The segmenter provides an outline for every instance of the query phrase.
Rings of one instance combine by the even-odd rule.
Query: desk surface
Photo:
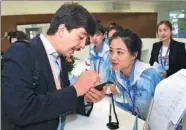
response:
[[[105,125],[108,123],[109,109],[109,101],[107,97],[100,102],[99,103],[95,103],[92,112],[89,117],[87,117],[79,115],[72,115],[68,116],[65,125],[65,130],[108,130],[107,126]],[[134,116],[133,116],[129,113],[117,107],[116,106],[116,111],[118,118],[120,124],[119,125],[120,128],[117,130],[132,130],[133,128],[134,120]],[[138,120],[138,130],[143,130],[144,121],[139,119]],[[112,121],[115,121],[115,117],[112,113]],[[113,111],[112,112],[113,114]]]

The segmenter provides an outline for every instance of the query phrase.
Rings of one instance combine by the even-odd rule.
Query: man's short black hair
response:
[[[65,28],[66,27],[68,31],[69,30],[78,28],[83,27],[89,35],[93,35],[96,31],[96,22],[92,15],[82,6],[77,3],[65,3],[57,10],[50,24],[50,26],[47,32],[48,35],[54,35],[57,31],[60,24],[65,24]]]

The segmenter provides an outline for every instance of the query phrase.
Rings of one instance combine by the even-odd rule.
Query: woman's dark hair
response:
[[[101,24],[103,22],[100,20],[96,20],[96,22]]]
[[[13,32],[9,32],[8,35],[8,39],[11,44],[11,39],[13,38],[17,38],[17,40],[29,40],[29,37],[22,31],[17,31]]]
[[[116,30],[116,32],[119,32],[123,30],[123,27],[122,27],[118,25],[116,26],[114,26],[110,28],[109,29],[107,33],[107,37],[109,33],[109,32],[113,30]]]
[[[108,27],[104,27],[105,31],[107,31],[108,33],[109,28]]]
[[[96,23],[96,31],[98,31],[102,33],[103,36],[105,33],[105,29],[101,23]]]
[[[114,26],[118,25],[114,22],[110,23],[110,26]]]
[[[121,30],[120,32],[116,32],[111,38],[110,43],[111,43],[113,39],[118,38],[118,37],[121,38],[121,39],[126,46],[129,51],[132,55],[135,55],[137,53],[136,59],[139,59],[139,61],[141,57],[141,53],[142,43],[141,38],[135,33],[127,29],[123,29],[125,30]]]
[[[156,29],[158,33],[158,29],[160,25],[164,24],[169,27],[169,28],[172,32],[172,25],[170,21],[169,21],[163,20],[165,21],[160,21],[157,26],[157,29]]]
[[[90,37],[88,36],[85,43],[86,47],[88,45],[90,45]]]
[[[70,30],[82,27],[85,29],[88,34],[93,35],[96,31],[96,22],[92,15],[82,6],[76,3],[65,3],[57,10],[50,24],[50,26],[47,32],[48,35],[54,35],[57,31],[60,24],[65,24],[65,26],[70,32]]]

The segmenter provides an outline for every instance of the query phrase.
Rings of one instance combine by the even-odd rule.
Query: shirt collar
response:
[[[58,53],[57,52],[50,42],[49,41],[44,34],[41,33],[40,35],[41,41],[42,41],[47,54],[50,55],[54,53]]]

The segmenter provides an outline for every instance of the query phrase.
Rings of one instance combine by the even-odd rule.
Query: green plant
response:
[[[75,61],[77,60],[81,60],[79,58],[72,56],[69,58],[65,58],[65,63],[68,70],[68,72],[70,72],[74,69],[75,65]]]

